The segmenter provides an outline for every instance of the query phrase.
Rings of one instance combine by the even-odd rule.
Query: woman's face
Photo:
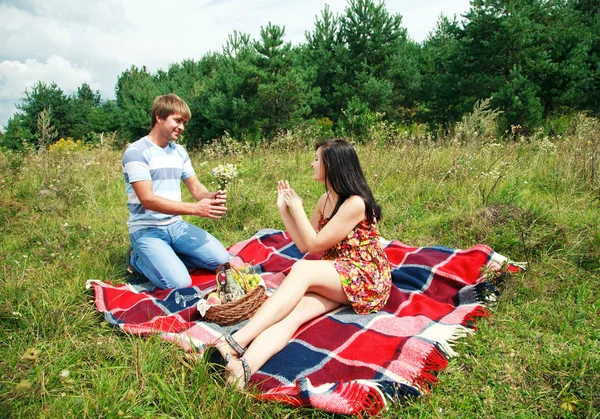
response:
[[[322,182],[324,182],[324,171],[323,164],[321,158],[321,147],[320,147],[316,150],[315,157],[315,158],[311,164],[313,168],[313,179]]]

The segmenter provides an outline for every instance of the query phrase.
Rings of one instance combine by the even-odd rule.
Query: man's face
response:
[[[187,119],[186,119],[179,114],[170,114],[166,119],[162,119],[157,116],[157,123],[159,123],[161,132],[166,139],[167,137],[169,141],[176,141],[185,129],[185,123],[187,123]]]

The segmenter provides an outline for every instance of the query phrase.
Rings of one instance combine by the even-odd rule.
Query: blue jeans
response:
[[[187,268],[202,268],[215,271],[221,264],[230,261],[230,255],[222,244],[212,235],[200,228],[184,221],[180,221],[168,226],[162,227],[150,227],[139,230],[130,235],[133,251],[130,258],[130,263],[133,268],[150,280],[153,284],[162,289],[186,287],[191,286],[191,278]]]

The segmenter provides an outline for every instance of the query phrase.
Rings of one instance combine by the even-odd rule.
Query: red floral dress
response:
[[[339,243],[326,251],[320,259],[325,260],[332,260],[341,280],[342,286],[356,314],[367,314],[379,311],[387,302],[391,288],[391,271],[389,262],[379,242],[380,237],[376,222],[370,223],[364,219]],[[318,232],[330,221],[322,216],[319,221]]]

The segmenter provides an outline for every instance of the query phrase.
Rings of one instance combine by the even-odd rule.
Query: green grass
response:
[[[410,244],[467,247],[483,242],[514,260],[529,262],[529,270],[498,282],[502,294],[490,317],[477,322],[478,332],[456,343],[460,357],[450,360],[448,368],[438,374],[439,383],[421,398],[393,404],[381,417],[445,418],[450,417],[600,417],[600,199],[599,126],[596,120],[582,117],[569,135],[561,138],[528,138],[504,144],[462,143],[451,138],[435,143],[423,135],[416,138],[400,138],[386,146],[379,141],[357,146],[364,170],[384,210],[382,236]],[[126,335],[108,325],[92,305],[93,293],[84,287],[87,279],[122,282],[128,242],[124,186],[120,169],[121,150],[95,149],[71,153],[0,154],[0,351],[0,417],[247,418],[334,418],[332,414],[259,401],[231,391],[200,363],[191,364],[181,349],[156,337],[142,338]],[[201,181],[211,187],[210,168],[225,162],[238,164],[240,175],[229,189],[228,214],[221,220],[187,219],[210,231],[227,245],[245,239],[261,227],[283,228],[275,207],[275,180],[287,177],[311,210],[323,189],[311,179],[313,150],[288,134],[273,145],[251,149],[228,143],[225,152],[214,145],[191,155]],[[29,347],[40,351],[31,360],[21,358]]]

